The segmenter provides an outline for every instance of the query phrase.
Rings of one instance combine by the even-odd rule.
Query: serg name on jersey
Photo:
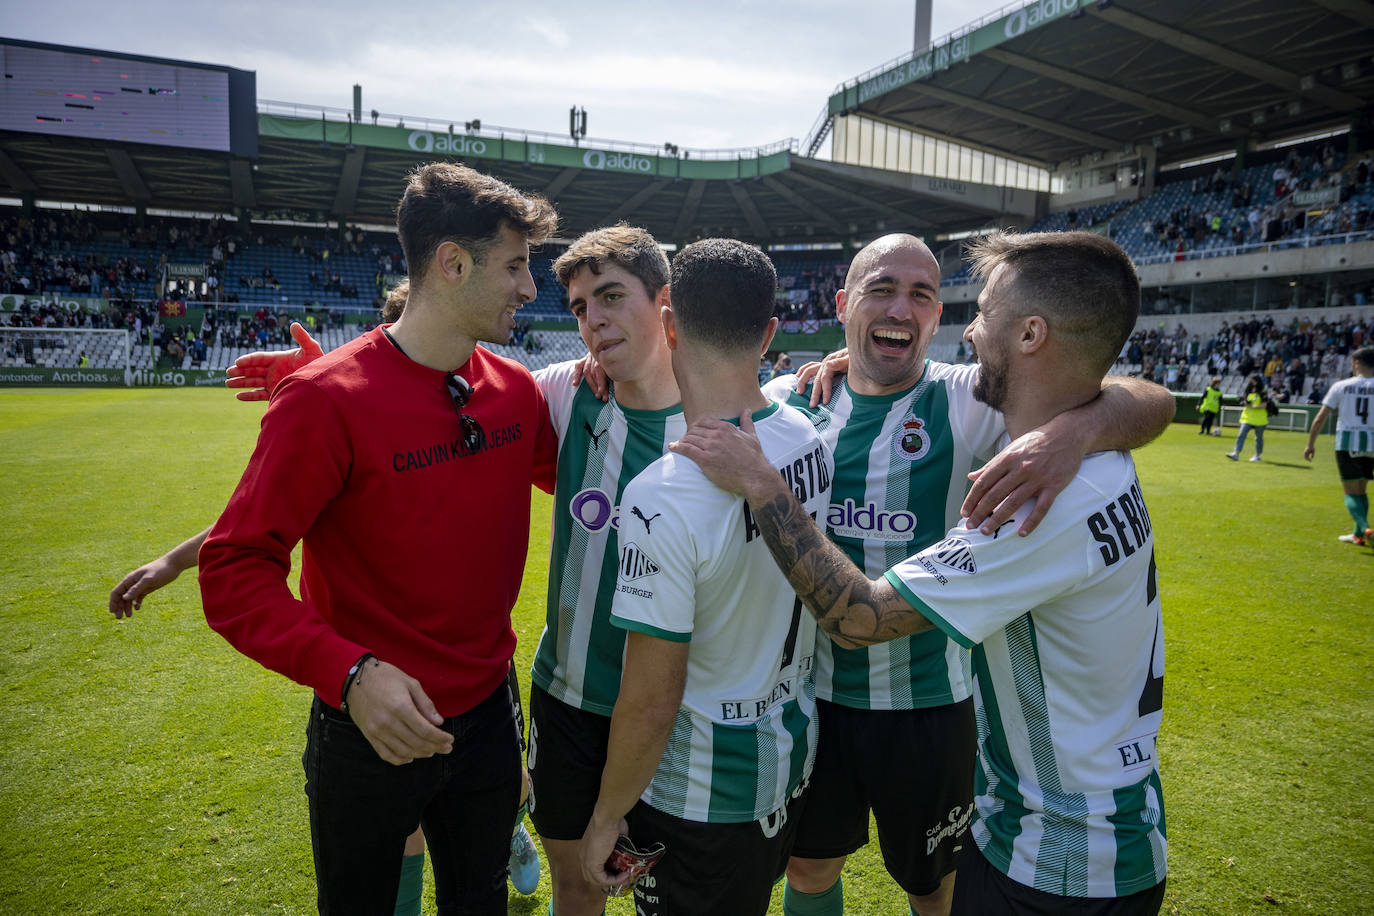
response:
[[[1143,500],[1137,479],[1127,491],[1098,511],[1089,516],[1086,523],[1094,540],[1100,545],[1099,549],[1106,566],[1112,566],[1124,557],[1129,557],[1146,545],[1153,528]]]

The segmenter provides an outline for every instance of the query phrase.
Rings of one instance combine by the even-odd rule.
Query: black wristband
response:
[[[340,710],[346,713],[348,712],[347,696],[357,677],[367,660],[374,658],[371,652],[363,654],[350,668],[347,673],[341,689],[341,697]]]

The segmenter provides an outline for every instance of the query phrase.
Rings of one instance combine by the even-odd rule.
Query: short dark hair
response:
[[[381,315],[383,323],[393,323],[399,319],[404,310],[407,303],[409,290],[409,278],[401,280],[397,285],[388,292],[381,311]]]
[[[670,296],[676,322],[689,337],[725,351],[755,348],[762,340],[762,336],[773,313],[777,281],[776,271],[770,259],[758,248],[737,240],[713,238],[700,240],[681,249],[673,259],[670,271]]]
[[[1362,346],[1351,353],[1352,360],[1358,361],[1372,370],[1374,370],[1374,346]]]
[[[566,288],[575,274],[584,267],[597,276],[607,266],[619,267],[639,279],[647,295],[654,296],[669,280],[669,263],[658,243],[647,230],[629,226],[622,222],[614,226],[593,230],[581,236],[560,256],[554,261],[553,268],[561,284]]]
[[[397,234],[406,259],[412,286],[422,286],[433,253],[442,242],[451,241],[468,250],[478,264],[483,263],[486,251],[506,225],[534,245],[551,236],[557,225],[557,212],[543,197],[525,194],[497,179],[457,163],[439,162],[420,166],[410,174],[406,188],[396,208]]]
[[[1107,373],[1134,328],[1140,308],[1140,283],[1132,261],[1122,248],[1102,235],[1084,231],[1033,233],[996,232],[972,242],[968,248],[975,278],[987,280],[998,265],[1005,264],[1016,270],[1016,287],[1009,304],[1021,315],[1038,314],[1047,319],[1055,333],[1071,338],[1075,346],[1068,352],[1079,352],[1087,366]]]

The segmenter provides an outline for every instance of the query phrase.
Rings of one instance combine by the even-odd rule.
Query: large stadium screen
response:
[[[5,80],[0,102],[0,129],[64,136],[221,151],[256,158],[255,74],[249,71],[26,42],[0,38],[0,54]]]

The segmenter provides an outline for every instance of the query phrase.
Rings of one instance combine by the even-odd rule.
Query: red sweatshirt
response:
[[[242,653],[316,691],[323,700],[337,708],[348,668],[366,651],[417,679],[442,716],[458,715],[485,699],[506,676],[515,643],[509,615],[518,593],[527,550],[531,483],[551,491],[558,443],[542,396],[526,368],[478,348],[459,372],[474,388],[465,413],[477,419],[485,432],[484,448],[468,455],[461,443],[460,424],[442,373],[403,356],[378,328],[300,370],[279,385],[263,418],[259,440],[243,477],[199,553],[200,583],[207,622]],[[304,539],[300,601],[286,587],[291,549]]]

